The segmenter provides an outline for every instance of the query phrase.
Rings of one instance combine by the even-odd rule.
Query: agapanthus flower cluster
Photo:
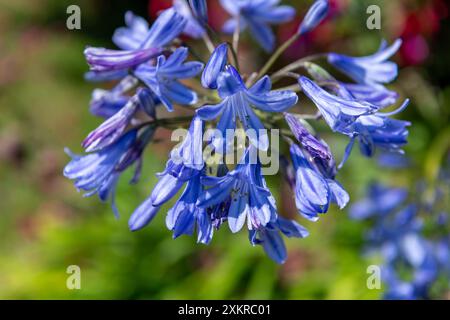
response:
[[[372,226],[366,234],[365,239],[366,246],[365,251],[367,255],[380,255],[382,260],[381,271],[381,277],[385,285],[384,292],[384,299],[421,299],[440,298],[439,294],[445,294],[445,290],[450,287],[450,256],[450,236],[448,212],[442,211],[442,203],[449,203],[448,180],[442,182],[447,184],[442,190],[438,185],[430,192],[426,192],[422,183],[414,193],[405,188],[389,187],[376,182],[369,186],[366,198],[354,204],[350,209],[350,215],[353,219],[370,221]],[[443,288],[434,290],[434,286],[442,280]],[[431,296],[433,291],[436,296]]]
[[[125,26],[114,31],[113,40],[118,49],[88,47],[84,53],[91,70],[85,75],[88,81],[115,81],[111,90],[97,89],[93,92],[90,109],[93,114],[104,119],[102,123],[88,135],[81,145],[87,154],[77,155],[68,152],[72,159],[63,172],[88,196],[97,194],[102,201],[111,201],[115,214],[119,215],[114,199],[117,182],[124,171],[134,166],[133,184],[138,181],[144,161],[144,152],[159,128],[188,128],[184,140],[171,151],[164,171],[158,175],[159,180],[142,204],[133,212],[129,220],[129,228],[133,231],[142,229],[161,211],[167,211],[166,224],[175,237],[197,233],[197,242],[209,244],[215,232],[225,223],[234,234],[246,228],[252,245],[261,245],[269,256],[278,263],[284,262],[288,255],[282,236],[304,238],[309,232],[297,222],[283,217],[277,208],[276,195],[266,182],[262,153],[269,152],[278,159],[289,159],[280,172],[290,186],[299,215],[315,222],[334,205],[342,209],[349,203],[349,195],[337,180],[338,168],[331,149],[314,128],[313,122],[325,121],[331,131],[350,139],[343,161],[348,157],[355,141],[359,142],[362,153],[370,158],[379,149],[390,152],[399,152],[406,143],[408,122],[391,118],[408,104],[407,99],[397,111],[386,112],[382,109],[396,105],[399,95],[384,86],[397,77],[397,66],[388,60],[400,47],[401,39],[388,46],[384,43],[375,54],[365,57],[354,57],[331,53],[302,58],[277,71],[272,69],[279,57],[293,42],[320,25],[327,15],[329,5],[327,0],[317,0],[311,5],[296,33],[286,43],[278,45],[272,27],[292,20],[296,14],[295,9],[276,0],[220,0],[221,5],[232,16],[219,31],[208,26],[207,0],[173,0],[173,7],[162,12],[152,24],[130,12],[125,13]],[[239,65],[239,40],[247,31],[270,57],[264,66],[250,74],[242,72]],[[338,80],[318,64],[318,57],[354,81],[349,83]],[[308,98],[318,108],[315,115],[298,113],[295,107],[305,105]],[[191,45],[192,41],[203,41],[208,53],[194,52]],[[237,147],[227,138],[230,131],[245,139]],[[291,85],[283,88],[278,85],[279,80],[292,81]],[[165,112],[174,113],[174,117],[160,117],[162,105]],[[191,115],[178,116],[176,111],[182,108]],[[282,140],[276,141],[271,131],[280,132]],[[236,156],[236,162],[223,161],[231,154]],[[283,155],[283,150],[290,150],[289,155]],[[215,134],[205,135],[212,128]],[[164,209],[167,203],[171,204],[171,209]]]

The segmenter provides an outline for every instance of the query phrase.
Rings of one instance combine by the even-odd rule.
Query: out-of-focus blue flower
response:
[[[186,0],[173,0],[173,7],[176,11],[178,13],[186,19],[186,24],[184,28],[183,33],[193,38],[197,39],[202,37],[206,32],[205,28],[202,25],[203,21],[193,15],[193,12],[196,13],[196,11],[192,11],[195,9],[191,9],[190,4],[188,4]],[[189,1],[192,3],[198,5],[200,1]]]
[[[106,201],[111,197],[114,213],[118,215],[114,202],[114,191],[120,171],[116,169],[120,164],[122,158],[133,145],[136,141],[137,135],[137,131],[133,130],[123,136],[113,144],[97,152],[84,155],[76,155],[67,150],[67,152],[73,159],[68,163],[64,169],[64,175],[68,178],[74,180],[75,188],[88,192],[85,196],[90,196],[97,193],[102,201]]]
[[[331,159],[332,156],[328,148],[320,141],[315,137],[305,128],[297,117],[292,114],[285,113],[285,118],[293,134],[303,147],[312,157],[327,160]]]
[[[406,189],[400,188],[392,188],[386,187],[378,183],[373,183],[368,187],[367,197],[353,204],[350,209],[350,217],[357,220],[366,219],[378,215],[382,216],[391,213],[396,208],[400,206],[407,199],[408,193]]]
[[[219,0],[224,9],[233,17],[227,21],[223,27],[223,31],[227,33],[233,33],[238,27],[241,31],[249,27],[250,32],[252,35],[262,47],[265,50],[270,52],[274,49],[275,43],[275,37],[270,27],[270,24],[278,24],[290,21],[295,15],[295,9],[286,5],[278,6],[279,0]]]
[[[214,228],[209,214],[207,209],[200,207],[196,204],[203,189],[203,187],[200,181],[201,175],[199,174],[188,181],[185,189],[181,197],[169,211],[166,218],[166,224],[168,229],[173,231],[174,238],[176,238],[183,234],[192,235],[196,226],[197,232],[197,241],[200,243],[208,244],[212,239]]]
[[[222,99],[222,103],[215,105],[206,105],[197,110],[197,114],[204,120],[212,120],[221,115],[217,128],[225,135],[226,129],[236,129],[236,118],[238,116],[245,130],[250,129],[255,129],[255,135],[248,136],[253,145],[263,150],[267,150],[269,145],[268,137],[263,125],[252,109],[251,105],[265,112],[281,112],[286,110],[296,104],[298,99],[297,95],[292,91],[271,91],[271,82],[269,77],[265,76],[249,89],[247,89],[241,77],[236,69],[228,64],[225,71],[220,74],[217,81],[219,95]],[[218,147],[217,142],[214,146]],[[224,141],[218,141],[219,144]],[[224,150],[220,147],[219,150]]]
[[[327,213],[330,203],[336,203],[341,209],[346,206],[349,200],[349,196],[338,182],[323,175],[306,157],[300,148],[295,144],[291,144],[290,150],[292,160],[295,170],[295,180],[296,178],[295,194],[296,206],[300,213],[309,220],[318,221],[318,213]]]
[[[202,149],[204,124],[202,120],[195,116],[192,121],[187,135],[182,143],[171,151],[170,157],[166,165],[166,169],[162,173],[158,174],[159,179],[148,199],[137,208],[130,218],[129,222],[129,226],[132,231],[138,230],[144,227],[151,221],[158,211],[159,207],[171,199],[181,188],[187,181],[191,181],[198,175],[200,175],[204,165]]]
[[[275,200],[267,186],[261,172],[261,164],[257,161],[253,161],[251,155],[251,148],[249,148],[244,155],[244,161],[239,164],[233,171],[229,172],[223,177],[203,177],[202,182],[207,189],[200,196],[197,204],[199,207],[206,208],[219,205],[231,197],[227,218],[230,230],[235,233],[241,230],[247,220],[248,230],[256,230],[266,226],[270,222],[276,220],[277,214]]]
[[[346,134],[351,133],[350,129],[358,117],[376,112],[378,108],[371,104],[364,101],[357,101],[353,99],[346,99],[329,93],[317,85],[317,84],[306,77],[303,76],[299,78],[299,83],[305,95],[315,103],[325,120],[333,131],[340,132]]]
[[[399,38],[390,46],[388,48],[385,42],[383,42],[378,52],[370,56],[362,57],[352,57],[334,53],[330,53],[328,56],[328,62],[358,83],[372,85],[388,83],[394,80],[397,76],[397,65],[393,62],[387,61],[390,57],[394,55],[400,47],[402,42]]]
[[[217,46],[208,61],[203,71],[201,80],[203,87],[211,89],[217,89],[217,80],[221,72],[224,71],[227,61],[228,46],[227,43],[222,43],[221,45]]]
[[[188,0],[188,2],[196,18],[200,20],[203,24],[208,22],[208,14],[207,1],[205,0]]]
[[[378,164],[383,167],[390,168],[400,169],[409,167],[411,164],[411,162],[409,158],[403,154],[397,153],[383,152],[378,156],[377,161]]]
[[[114,42],[124,50],[113,50],[102,48],[87,47],[84,52],[87,61],[93,71],[100,72],[109,72],[117,70],[129,69],[152,59],[158,56],[162,53],[164,46],[170,42],[182,32],[186,24],[186,20],[172,8],[163,12],[156,20],[150,29],[146,33],[144,29],[147,27],[142,18],[134,16],[133,14],[128,12],[125,17],[128,27],[117,29],[113,37]]]
[[[82,145],[86,150],[88,152],[99,150],[113,143],[120,138],[120,137],[126,129],[134,115],[138,110],[140,108],[149,112],[153,111],[152,113],[154,117],[154,101],[151,93],[145,88],[139,88],[135,95],[131,97],[121,109],[109,118],[87,136]]]
[[[298,34],[302,35],[309,32],[320,24],[326,16],[328,12],[329,6],[328,0],[316,0],[310,8],[304,18],[298,30]]]
[[[203,67],[202,63],[193,61],[185,62],[188,56],[188,49],[183,47],[177,49],[173,54],[166,59],[163,55],[158,57],[156,66],[146,65],[141,65],[134,71],[135,75],[147,85],[158,99],[164,104],[168,111],[173,111],[173,103],[185,105],[191,105],[197,103],[197,94],[177,80],[192,78],[200,73]]]
[[[296,222],[292,220],[285,219],[279,216],[275,222],[271,222],[265,227],[249,231],[249,239],[252,245],[261,245],[264,249],[266,253],[271,259],[280,264],[284,263],[287,257],[287,251],[282,236],[283,233],[286,237],[306,238],[309,234],[308,230]]]

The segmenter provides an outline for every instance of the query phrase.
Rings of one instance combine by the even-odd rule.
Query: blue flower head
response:
[[[328,62],[358,83],[373,85],[389,83],[397,77],[397,65],[393,62],[385,61],[395,54],[403,42],[398,38],[391,46],[388,47],[384,41],[377,53],[370,56],[362,57],[352,57],[334,53],[328,54]]]
[[[300,148],[295,144],[291,144],[290,150],[291,156],[295,171],[295,202],[300,214],[312,221],[318,221],[318,214],[327,212],[331,202],[336,203],[341,209],[346,206],[349,200],[349,196],[339,183],[332,179],[323,175],[321,171],[312,163],[308,159]]]
[[[257,161],[252,160],[250,147],[246,152],[244,156],[244,161],[237,166],[234,170],[229,172],[224,177],[203,177],[202,182],[206,188],[200,197],[197,204],[200,207],[207,208],[219,205],[231,197],[227,218],[230,229],[233,233],[240,231],[246,222],[249,230],[255,230],[265,226],[271,221],[275,220],[277,216],[275,201],[261,173],[261,164]]]
[[[183,105],[191,105],[196,103],[198,99],[196,93],[178,81],[178,80],[191,78],[200,73],[203,67],[202,63],[193,61],[185,62],[188,56],[188,49],[183,47],[178,49],[171,55],[167,59],[162,55],[158,57],[156,66],[146,65],[140,65],[135,71],[135,75],[147,85],[152,91],[155,96],[164,104],[168,111],[173,111],[173,103],[177,103]]]
[[[298,99],[297,95],[292,91],[271,91],[271,82],[269,77],[265,76],[248,90],[237,70],[228,64],[225,71],[220,73],[217,80],[218,90],[219,95],[222,99],[222,102],[216,105],[206,105],[197,110],[197,114],[204,120],[212,120],[221,115],[217,128],[225,135],[226,129],[236,129],[236,118],[239,118],[245,130],[250,129],[254,129],[256,134],[248,137],[253,145],[263,150],[267,150],[269,144],[268,137],[263,125],[250,106],[253,106],[263,111],[270,112],[281,112],[286,110],[296,104]],[[218,146],[219,150],[224,149]]]
[[[240,31],[249,28],[250,32],[264,50],[269,52],[272,51],[275,45],[275,37],[270,27],[270,24],[278,24],[290,21],[295,15],[295,9],[289,6],[278,6],[279,0],[219,0],[224,9],[233,17],[227,21],[223,27],[223,31],[227,33],[233,33],[238,27]]]

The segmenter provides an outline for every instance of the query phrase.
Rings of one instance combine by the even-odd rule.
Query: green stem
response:
[[[292,37],[288,39],[285,43],[280,46],[270,58],[267,62],[258,73],[258,75],[255,80],[261,79],[260,78],[265,75],[281,55],[283,53],[299,38],[299,34],[295,33]]]
[[[271,80],[274,82],[278,81],[279,79],[283,77],[289,72],[295,70],[299,68],[304,67],[305,63],[322,58],[326,56],[326,54],[315,54],[300,59],[288,65],[276,72],[271,76]]]

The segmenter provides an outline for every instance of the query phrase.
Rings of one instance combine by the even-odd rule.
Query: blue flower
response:
[[[354,219],[366,219],[378,215],[382,216],[391,213],[396,208],[400,206],[406,200],[408,193],[406,189],[400,188],[392,188],[386,187],[378,183],[373,183],[368,187],[367,197],[354,204],[350,208],[350,217]]]
[[[201,80],[203,87],[211,89],[217,89],[217,80],[221,72],[223,72],[225,68],[227,61],[228,46],[227,43],[223,43],[216,47],[208,61],[203,71]]]
[[[166,59],[163,55],[158,57],[156,66],[145,65],[141,65],[135,70],[134,74],[150,88],[154,94],[165,106],[169,111],[173,111],[173,103],[185,105],[191,105],[196,103],[198,99],[196,93],[178,81],[178,80],[191,78],[200,73],[203,67],[202,63],[193,61],[185,62],[188,56],[188,49],[183,47],[177,49],[173,54]]]
[[[129,221],[129,226],[132,231],[138,230],[144,227],[151,221],[158,211],[161,205],[172,199],[185,183],[194,179],[198,175],[200,175],[204,167],[203,155],[202,151],[204,123],[198,117],[194,117],[190,126],[189,131],[182,144],[172,150],[164,172],[158,174],[159,180],[152,191],[150,195],[135,211],[132,215]]]
[[[165,46],[182,32],[186,23],[185,19],[172,8],[163,12],[157,19],[149,30],[145,33],[144,29],[146,26],[142,18],[136,17],[130,13],[126,13],[126,19],[127,27],[118,29],[115,33],[113,37],[114,42],[124,50],[113,50],[102,48],[87,47],[84,52],[87,61],[93,71],[100,72],[108,72],[132,68],[147,61],[151,60],[161,54]]]
[[[89,134],[83,142],[82,146],[89,152],[99,150],[117,141],[126,129],[137,111],[141,108],[143,110],[149,112],[155,117],[154,108],[155,106],[153,97],[147,88],[140,88],[135,95],[130,98],[121,109],[111,116],[96,129]]]
[[[251,148],[246,151],[243,162],[238,164],[236,168],[222,177],[203,177],[202,182],[207,188],[200,196],[196,206],[204,208],[212,207],[216,205],[219,205],[231,197],[227,218],[230,230],[235,233],[241,230],[247,220],[248,230],[255,230],[265,226],[270,222],[275,220],[277,216],[275,201],[261,173],[261,164],[253,159],[252,154],[255,149]]]
[[[331,159],[332,156],[327,146],[326,146],[309,132],[302,124],[300,120],[292,114],[285,113],[285,118],[293,134],[303,147],[312,157],[327,160]]]
[[[365,101],[382,109],[393,105],[397,102],[399,95],[395,92],[387,89],[381,85],[367,85],[363,84],[343,83],[342,82],[338,84],[348,91],[355,100],[361,101]]]
[[[73,159],[64,167],[64,175],[68,178],[74,180],[76,188],[88,192],[85,196],[90,196],[97,193],[102,201],[107,201],[111,196],[114,213],[118,215],[114,202],[114,191],[118,177],[121,171],[117,170],[123,157],[136,141],[137,135],[137,131],[133,130],[123,136],[113,144],[97,152],[84,155],[75,155],[68,150],[66,151]]]
[[[346,206],[349,200],[349,196],[339,183],[331,178],[326,176],[312,163],[308,160],[300,148],[295,144],[291,144],[290,150],[291,156],[295,171],[295,178],[296,182],[295,189],[295,200],[297,208],[303,216],[312,221],[318,221],[318,213],[327,213],[330,203],[336,203],[341,209]]]
[[[178,13],[186,19],[186,24],[184,28],[183,33],[193,38],[197,39],[202,37],[206,32],[205,28],[202,25],[196,16],[193,15],[193,12],[186,0],[173,0],[173,7],[176,11]],[[193,2],[198,2],[197,0]]]
[[[310,8],[304,18],[298,30],[298,34],[302,35],[309,32],[320,24],[326,16],[328,12],[329,6],[328,0],[316,0]]]
[[[279,0],[219,0],[224,9],[233,17],[227,21],[223,27],[223,31],[227,33],[233,33],[237,27],[241,31],[248,27],[252,35],[263,48],[264,50],[269,52],[273,50],[275,45],[275,37],[270,27],[270,24],[278,24],[290,21],[295,15],[295,9],[289,6],[278,6]]]
[[[215,105],[206,105],[197,110],[197,114],[204,120],[211,120],[216,118],[221,115],[217,128],[225,135],[226,129],[236,129],[236,118],[238,116],[245,130],[251,129],[255,129],[255,135],[249,135],[249,138],[253,145],[263,150],[267,150],[269,144],[268,137],[263,125],[252,109],[251,105],[265,112],[282,112],[296,104],[298,99],[297,95],[292,91],[271,91],[271,82],[268,76],[264,77],[249,89],[247,89],[240,75],[234,67],[228,65],[225,72],[221,72],[217,80],[219,96],[222,98],[222,103]]]
[[[199,207],[196,204],[203,189],[201,182],[200,184],[201,175],[199,174],[188,181],[185,189],[181,197],[169,211],[166,218],[166,225],[168,229],[173,231],[174,238],[184,234],[189,235],[193,234],[195,227],[197,228],[197,240],[199,243],[208,244],[212,239],[214,228],[212,222],[211,217],[208,213],[207,209]]]
[[[317,84],[306,77],[303,76],[299,78],[299,83],[305,95],[315,103],[325,120],[333,131],[347,134],[351,133],[349,129],[353,125],[357,118],[363,115],[367,115],[373,113],[379,109],[377,107],[364,101],[357,101],[353,99],[346,99],[329,93],[317,85]]]
[[[125,21],[126,27],[121,27],[115,30],[112,40],[116,46],[123,50],[135,50],[140,49],[142,45],[145,41],[148,35],[149,30],[149,26],[148,22],[143,18],[135,15],[130,11],[125,12]]]
[[[394,80],[397,76],[397,65],[393,62],[385,61],[395,54],[403,42],[398,38],[389,48],[384,41],[377,53],[370,56],[362,57],[352,57],[334,53],[330,53],[328,56],[328,62],[358,83],[372,85],[388,83]]]
[[[283,234],[288,237],[306,238],[310,233],[302,226],[295,221],[286,219],[279,216],[275,222],[271,222],[265,227],[249,231],[249,238],[252,245],[262,245],[266,253],[271,259],[280,264],[284,263],[287,257],[287,251],[283,240],[281,234]]]

